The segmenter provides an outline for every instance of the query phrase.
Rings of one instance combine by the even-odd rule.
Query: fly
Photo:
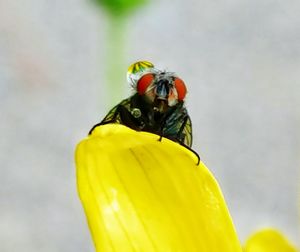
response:
[[[195,151],[191,149],[192,143],[192,124],[186,108],[184,105],[184,101],[187,91],[184,81],[172,72],[162,71],[155,68],[153,64],[147,61],[140,61],[131,65],[128,70],[127,77],[128,81],[132,86],[135,91],[133,95],[113,107],[101,122],[97,124],[89,131],[90,135],[96,126],[112,123],[121,124],[138,131],[144,131],[153,133],[160,136],[159,140],[165,137],[180,144],[195,153],[198,158],[198,165],[200,162],[200,157]]]

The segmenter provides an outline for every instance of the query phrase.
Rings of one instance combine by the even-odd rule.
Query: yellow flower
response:
[[[289,243],[289,241],[278,231],[274,229],[268,228],[269,229],[264,229],[257,232],[252,235],[247,241],[245,245],[244,252],[295,252],[297,251],[295,247]]]
[[[76,151],[77,178],[79,195],[85,210],[89,226],[97,252],[155,251],[210,252],[241,252],[241,248],[230,216],[219,186],[211,173],[202,162],[197,166],[197,157],[191,152],[180,145],[165,138],[160,142],[157,135],[145,132],[138,132],[121,125],[110,124],[97,127],[90,136],[80,142]]]

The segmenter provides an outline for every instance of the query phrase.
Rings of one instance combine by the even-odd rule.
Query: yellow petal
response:
[[[160,143],[157,135],[144,132],[137,132],[121,125],[111,125],[99,126],[94,130],[92,135],[81,141],[76,150],[77,180],[80,198],[83,204],[97,252],[155,251],[210,252],[231,252],[242,251],[230,216],[221,192],[215,179],[202,162],[197,166],[197,159],[196,155],[180,145],[164,138]]]
[[[292,246],[286,238],[278,231],[274,229],[264,229],[255,233],[250,237],[246,243],[244,250],[246,252],[297,252],[296,248]]]

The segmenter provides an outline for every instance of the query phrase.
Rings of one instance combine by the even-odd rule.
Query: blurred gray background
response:
[[[300,94],[300,2],[295,0],[278,1],[274,0],[231,0],[227,1],[189,0],[153,0],[149,5],[132,15],[128,23],[126,65],[130,64],[137,60],[146,59],[153,62],[157,67],[176,72],[188,85],[187,107],[193,120],[194,132],[194,148],[219,181],[241,241],[245,240],[252,231],[265,226],[275,226],[285,233],[292,242],[299,245],[299,200],[300,134],[299,130]],[[0,133],[1,186],[0,195],[0,252],[94,251],[82,207],[77,195],[74,160],[74,149],[79,140],[85,137],[92,125],[99,121],[113,104],[105,103],[105,79],[107,20],[105,14],[84,0],[34,0],[18,1],[0,0]],[[130,92],[126,85],[126,66],[124,72],[124,87],[129,91],[119,97],[126,97]]]

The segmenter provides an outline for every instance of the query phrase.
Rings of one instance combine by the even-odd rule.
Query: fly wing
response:
[[[185,123],[181,126],[183,126],[182,133],[183,137],[184,136],[183,142],[186,146],[191,147],[192,145],[192,124],[191,120],[189,116],[187,116]]]
[[[124,100],[117,105],[111,109],[101,122],[93,126],[91,130],[89,132],[90,135],[92,132],[97,126],[106,124],[111,123],[123,124],[121,119],[120,108],[121,107],[129,108],[130,106],[130,98]]]
[[[117,105],[111,109],[108,113],[100,123],[100,124],[115,123],[119,123],[120,125],[120,116],[118,112],[118,108],[120,104]]]
[[[120,108],[121,107],[125,107],[128,111],[130,107],[130,98],[124,100],[110,110],[103,120],[99,123],[102,124],[114,123],[123,124],[121,119]]]
[[[188,147],[191,147],[192,143],[192,125],[191,120],[185,107],[182,106],[182,104],[178,104],[172,112],[173,113],[169,114],[166,120],[163,130],[163,136],[164,136],[177,142]]]

